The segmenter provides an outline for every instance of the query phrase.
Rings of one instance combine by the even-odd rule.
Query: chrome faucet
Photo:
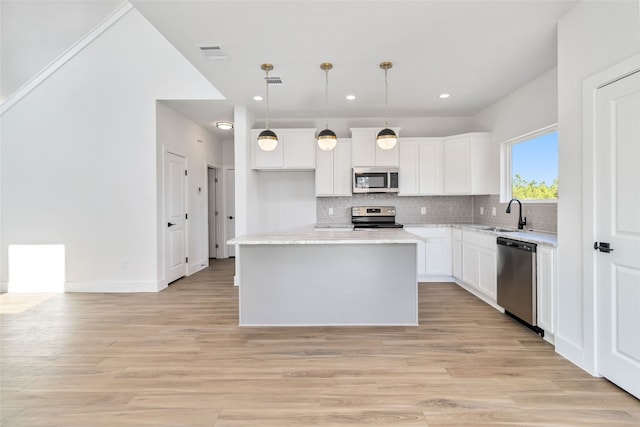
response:
[[[509,201],[506,211],[506,213],[511,213],[511,205],[513,201],[517,202],[519,206],[518,229],[523,230],[525,225],[526,225],[526,216],[523,220],[522,215],[522,205],[519,199],[514,198]]]

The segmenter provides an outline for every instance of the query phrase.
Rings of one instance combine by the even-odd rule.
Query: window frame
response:
[[[513,198],[512,193],[513,184],[512,181],[512,146],[543,135],[558,131],[558,123],[555,123],[508,140],[501,143],[500,150],[500,161],[501,165],[500,172],[500,203],[507,203]],[[534,200],[521,200],[522,203],[557,203],[559,199],[536,199]]]

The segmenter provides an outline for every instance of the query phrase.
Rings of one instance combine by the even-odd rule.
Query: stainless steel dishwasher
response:
[[[497,263],[497,304],[504,308],[507,314],[529,327],[542,336],[544,336],[544,331],[537,326],[537,293],[536,270],[536,244],[516,240],[503,237],[497,237],[498,258]]]

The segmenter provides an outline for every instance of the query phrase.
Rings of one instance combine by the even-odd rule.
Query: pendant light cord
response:
[[[387,78],[388,70],[389,69],[385,68],[385,116],[385,127],[389,128],[388,127],[388,80]]]
[[[325,68],[325,129],[328,129],[328,74],[329,70]]]
[[[265,83],[266,91],[265,89],[266,95],[266,129],[269,130],[269,79],[269,71],[267,68],[266,73]]]

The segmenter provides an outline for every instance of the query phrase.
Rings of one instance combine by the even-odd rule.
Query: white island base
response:
[[[256,240],[236,239],[237,249],[237,276],[239,287],[239,322],[241,326],[320,326],[375,325],[418,325],[418,308],[416,266],[416,244],[409,238],[392,243],[358,243],[358,232],[350,232],[355,234],[356,239],[334,244],[324,238],[321,242],[284,244],[258,244]],[[403,232],[399,232],[398,236],[408,236]]]

